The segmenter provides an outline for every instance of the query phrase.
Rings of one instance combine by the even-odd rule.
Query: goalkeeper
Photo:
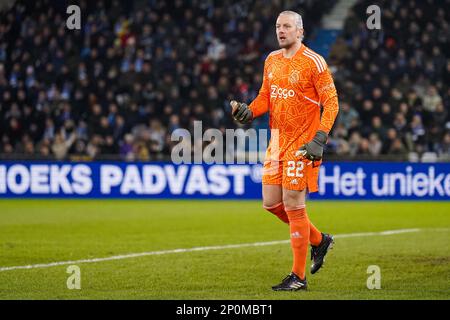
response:
[[[307,285],[305,270],[309,243],[311,246],[311,274],[315,273],[323,266],[324,258],[334,241],[331,235],[322,233],[310,222],[306,210],[306,193],[318,191],[318,174],[328,134],[333,125],[339,109],[337,94],[331,75],[324,58],[302,44],[303,34],[302,16],[292,11],[284,11],[278,15],[276,23],[276,34],[280,49],[269,54],[265,61],[262,86],[256,99],[249,105],[231,100],[232,114],[235,120],[241,123],[247,123],[269,111],[269,124],[271,131],[271,138],[264,163],[262,184],[263,207],[289,225],[293,262],[291,273],[272,289],[278,291],[286,291],[306,289]]]

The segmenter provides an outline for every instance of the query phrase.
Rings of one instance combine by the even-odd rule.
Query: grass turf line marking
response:
[[[218,250],[238,248],[249,247],[265,246],[290,243],[290,240],[278,240],[280,241],[258,242],[216,246],[196,247],[190,248],[155,251],[119,255],[101,258],[87,259],[55,262],[44,264],[37,264],[21,266],[0,267],[0,272],[21,269],[46,268],[56,266],[84,263],[91,263],[107,261],[127,259],[146,256],[157,255],[191,252],[214,250]],[[378,232],[355,233],[334,235],[334,238],[367,237],[368,236],[384,236],[405,233],[418,232],[422,229],[401,229],[397,230],[391,230]]]

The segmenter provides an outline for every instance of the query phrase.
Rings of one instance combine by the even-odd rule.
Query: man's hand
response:
[[[328,135],[323,131],[318,131],[313,139],[313,140],[300,147],[300,149],[296,152],[295,156],[302,156],[312,161],[318,161],[322,159],[323,153],[323,149],[326,143]]]
[[[230,103],[230,104],[232,108],[232,115],[235,120],[243,124],[245,124],[251,121],[253,117],[252,111],[248,108],[247,104],[238,102],[234,100],[233,99]]]

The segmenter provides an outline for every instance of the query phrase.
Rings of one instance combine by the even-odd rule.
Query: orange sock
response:
[[[305,279],[305,273],[308,250],[310,231],[310,225],[308,217],[305,208],[297,209],[298,210],[287,211],[287,215],[289,219],[291,242],[291,246],[293,254],[293,263],[292,272],[293,272],[302,279]]]
[[[318,246],[322,240],[322,235],[320,231],[310,222],[310,241],[311,245],[316,246]]]
[[[282,221],[287,224],[289,224],[289,220],[284,208],[284,206],[282,202],[279,203],[279,204],[269,207],[263,207],[267,210],[275,215]]]

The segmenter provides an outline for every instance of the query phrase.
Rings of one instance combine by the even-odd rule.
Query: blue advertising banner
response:
[[[222,165],[154,163],[82,162],[0,162],[0,198],[142,198],[217,199],[221,198],[234,199],[261,199],[261,165]],[[405,199],[450,200],[450,163],[393,163],[353,162],[327,162],[320,167],[319,192],[311,195],[311,198],[330,199]]]

